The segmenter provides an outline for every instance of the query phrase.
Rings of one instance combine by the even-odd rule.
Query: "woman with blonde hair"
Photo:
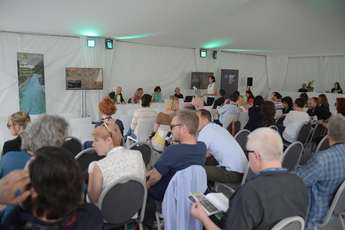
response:
[[[160,126],[161,125],[171,126],[170,125],[171,121],[173,117],[179,109],[179,103],[178,98],[177,98],[174,96],[170,96],[168,100],[165,101],[165,110],[157,115],[154,131],[156,132]]]
[[[144,94],[144,92],[143,88],[138,88],[135,92],[134,96],[131,98],[131,103],[137,104],[139,103],[141,98]]]
[[[89,167],[89,173],[88,196],[91,201],[96,204],[97,203],[101,193],[105,188],[116,181],[121,182],[121,179],[130,177],[138,179],[144,183],[145,181],[145,166],[140,152],[136,150],[130,150],[121,146],[122,136],[118,127],[114,122],[108,121],[104,121],[101,125],[95,128],[93,132],[93,146],[98,155],[106,157],[102,159],[91,163]]]
[[[7,125],[8,128],[13,136],[17,136],[16,138],[5,142],[3,146],[2,152],[2,156],[8,152],[13,151],[20,151],[21,147],[22,140],[21,135],[30,121],[30,117],[28,113],[24,112],[16,112],[11,115],[8,120]]]

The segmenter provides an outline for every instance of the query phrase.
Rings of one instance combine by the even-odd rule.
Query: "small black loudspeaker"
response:
[[[253,84],[253,78],[252,77],[248,77],[247,80],[247,86],[252,86]]]
[[[214,50],[212,54],[213,59],[217,59],[217,50]]]

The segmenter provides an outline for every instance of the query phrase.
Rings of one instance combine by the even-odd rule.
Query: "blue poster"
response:
[[[18,76],[19,92],[19,99],[20,111],[28,112],[30,114],[41,114],[46,112],[45,93],[44,67],[43,54],[22,53],[17,53]]]

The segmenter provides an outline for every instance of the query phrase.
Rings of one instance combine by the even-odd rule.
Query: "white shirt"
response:
[[[283,138],[287,141],[291,143],[297,140],[298,134],[300,130],[304,124],[310,121],[310,117],[309,116],[306,112],[296,111],[290,111],[286,116],[283,123],[285,129],[283,133]]]
[[[107,186],[116,181],[120,182],[122,178],[130,177],[135,178],[145,183],[145,167],[142,156],[140,152],[136,150],[130,150],[125,148],[121,146],[122,147],[116,147],[109,151],[106,157],[98,161],[92,162],[89,166],[89,173],[93,172],[94,165],[97,165],[102,173],[103,181],[102,189],[106,188]]]
[[[149,107],[143,107],[138,109],[134,112],[134,113],[131,124],[131,129],[134,130],[136,129],[137,125],[139,120],[143,119],[144,120],[151,120],[155,121],[157,116],[157,112],[153,109]]]
[[[216,87],[215,82],[208,84],[207,93],[208,94],[216,94]],[[211,96],[215,96],[213,95],[208,95]]]
[[[208,123],[207,125],[200,130],[198,137],[198,141],[202,141],[206,144],[208,152],[217,160],[220,166],[225,167],[227,171],[232,171],[241,173],[245,172],[248,162],[246,157],[241,147],[238,143],[226,129],[216,124],[212,123]]]

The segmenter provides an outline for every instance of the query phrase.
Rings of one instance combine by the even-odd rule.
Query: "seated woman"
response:
[[[170,125],[171,121],[173,116],[174,116],[179,109],[179,103],[178,98],[177,98],[174,96],[170,96],[168,100],[165,103],[165,110],[162,112],[158,113],[155,124],[154,131],[156,132],[160,126],[161,125],[171,126]]]
[[[122,138],[120,131],[116,124],[108,122],[106,122],[94,129],[93,134],[94,139],[93,146],[98,155],[106,157],[101,160],[91,163],[89,167],[89,173],[88,196],[91,202],[97,203],[101,193],[107,186],[116,181],[121,182],[121,179],[129,177],[138,179],[144,183],[145,181],[145,167],[141,153],[139,151],[126,149],[120,145]]]
[[[22,140],[21,135],[30,121],[30,117],[28,113],[24,112],[16,112],[11,115],[8,120],[7,125],[10,131],[12,136],[17,136],[16,138],[5,142],[3,146],[2,153],[4,156],[7,152],[12,151],[20,151],[21,147]]]
[[[263,117],[262,127],[268,127],[272,125],[275,125],[275,120],[276,108],[275,104],[271,101],[264,101],[262,105],[261,105]]]
[[[82,186],[83,188],[81,173],[77,162],[71,158],[68,152],[62,148],[54,147],[44,147],[36,152],[36,157],[30,163],[28,169],[31,182],[29,189],[32,195],[20,206],[17,206],[7,217],[3,223],[16,229],[41,229],[82,230],[86,229],[103,230],[103,218],[98,208],[92,204],[83,204]]]
[[[99,111],[101,114],[101,121],[96,123],[96,127],[100,125],[105,121],[103,120],[112,120],[117,124],[120,129],[121,133],[121,135],[123,135],[124,127],[123,122],[120,120],[115,118],[114,116],[117,110],[116,106],[113,102],[110,97],[104,97],[100,103],[98,105]]]
[[[293,111],[293,101],[291,97],[287,96],[285,97],[283,97],[282,100],[283,108],[282,113],[285,114],[289,113],[292,109]]]
[[[142,88],[138,88],[135,92],[134,96],[131,98],[131,102],[128,103],[131,103],[138,104],[140,102],[142,95],[143,97],[144,92]]]
[[[249,119],[247,123],[244,128],[250,130],[248,131],[252,131],[256,129],[257,128],[262,127],[263,119],[264,119],[261,106],[264,102],[264,100],[262,96],[256,96],[254,101],[254,105],[250,108],[249,107],[248,113]]]
[[[345,98],[336,98],[336,111],[344,116],[345,116]]]
[[[156,86],[154,89],[154,93],[152,95],[152,102],[157,102],[155,103],[160,102],[162,101],[161,90],[160,86]]]
[[[252,106],[254,103],[254,96],[251,90],[249,89],[247,90],[246,91],[247,105],[250,106]]]
[[[112,99],[115,104],[124,104],[126,103],[123,97],[122,91],[122,87],[119,86],[115,88],[114,89],[112,92],[110,92],[108,96]]]
[[[334,88],[331,89],[331,92],[334,93],[342,94],[343,92],[339,82],[335,82],[334,84]]]

